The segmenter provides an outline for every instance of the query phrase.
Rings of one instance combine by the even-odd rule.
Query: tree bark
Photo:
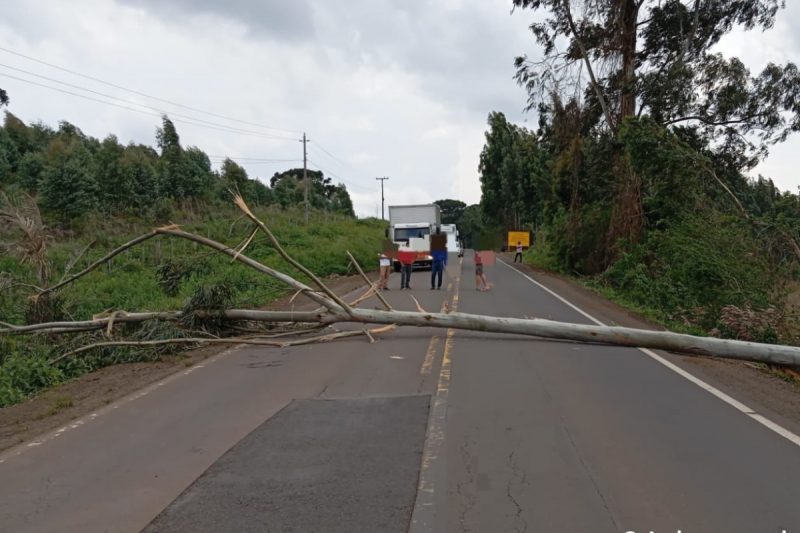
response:
[[[610,263],[617,254],[618,243],[621,238],[634,243],[640,240],[643,228],[642,181],[631,166],[622,147],[616,149],[613,158],[614,173],[618,177],[619,187],[612,212],[611,223],[609,230],[607,248],[611,252],[606,262]],[[633,117],[636,113],[636,88],[635,71],[636,63],[637,25],[639,7],[636,0],[618,0],[618,25],[621,66],[618,83],[620,92],[617,122],[617,131],[627,117]]]
[[[618,119],[620,124],[626,117],[635,116],[636,107],[635,67],[636,55],[638,6],[636,0],[619,0],[621,4],[619,18],[620,48],[622,64],[621,69],[620,106]]]

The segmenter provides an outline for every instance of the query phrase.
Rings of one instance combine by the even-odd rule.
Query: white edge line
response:
[[[188,372],[177,371],[156,382],[148,385],[141,389],[132,392],[99,409],[74,420],[69,421],[62,426],[38,435],[27,441],[20,443],[0,452],[0,463],[22,454],[30,448],[48,442],[70,430],[76,429],[88,422],[96,419],[121,406],[132,402],[163,386],[188,374]],[[239,344],[231,347],[224,351],[209,358],[202,360],[202,364],[196,364],[189,368],[202,368],[229,355],[245,345]]]
[[[652,351],[645,348],[636,348],[641,352],[698,386],[767,428],[788,440],[794,444],[800,447],[800,436],[772,421],[730,396]],[[497,261],[514,271],[596,324],[606,326],[605,324],[544,285],[502,260]]]

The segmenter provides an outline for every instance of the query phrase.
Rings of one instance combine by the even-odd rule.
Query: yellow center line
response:
[[[449,328],[446,334],[446,338],[442,360],[442,365],[439,380],[437,386],[437,393],[447,392],[449,388],[451,368],[451,353],[453,344],[453,340],[456,329]],[[456,312],[458,308],[460,280],[460,273],[455,282],[455,291],[452,302],[451,311]]]
[[[447,402],[449,391],[451,368],[451,354],[455,330],[451,328],[447,331],[442,363],[439,375],[436,392],[433,396],[429,415],[428,426],[421,464],[417,495],[412,515],[412,522],[409,528],[410,533],[432,533],[443,529],[437,526],[437,515],[441,516],[444,510],[436,507],[435,495],[437,486],[441,487],[438,493],[441,493],[445,474],[443,472],[446,467],[442,461],[445,441]],[[458,307],[461,265],[463,260],[459,260],[459,274],[456,278],[451,310],[456,311]]]
[[[419,371],[420,375],[427,375],[431,373],[436,354],[441,337],[438,332],[432,336],[427,347],[426,354]],[[444,298],[440,311],[442,314],[448,309],[448,298]],[[447,288],[447,294],[450,294],[453,288],[453,282],[449,282]],[[457,290],[453,301],[457,303]],[[459,275],[456,282],[458,284]]]

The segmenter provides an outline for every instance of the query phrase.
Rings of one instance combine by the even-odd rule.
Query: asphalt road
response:
[[[467,332],[406,328],[385,334],[374,345],[361,338],[285,349],[246,347],[231,350],[59,430],[0,454],[0,531],[138,531],[150,524],[150,531],[402,531],[410,526],[411,531],[664,532],[800,532],[800,447],[743,412],[641,351]],[[462,267],[452,260],[443,291],[427,290],[428,272],[415,272],[411,292],[426,310],[439,310],[445,304],[460,311],[520,317],[535,316],[584,323],[589,319],[504,264],[486,268],[495,289],[486,293],[475,291],[468,259]],[[398,309],[415,309],[407,291],[392,290],[386,295]]]

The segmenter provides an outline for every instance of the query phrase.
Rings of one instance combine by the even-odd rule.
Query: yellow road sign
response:
[[[523,247],[530,247],[530,232],[526,231],[508,231],[508,245],[509,249],[513,249],[519,242]]]

